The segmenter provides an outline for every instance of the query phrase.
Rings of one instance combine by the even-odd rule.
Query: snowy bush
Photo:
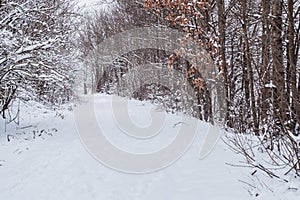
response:
[[[5,110],[7,110],[14,99],[28,100],[30,99],[53,104],[58,104],[70,100],[72,92],[72,66],[70,60],[72,57],[72,47],[70,44],[70,37],[72,33],[73,26],[71,22],[72,15],[71,11],[73,6],[70,1],[60,0],[54,0],[50,1],[44,0],[3,0],[0,5],[0,70],[0,112],[5,118]]]

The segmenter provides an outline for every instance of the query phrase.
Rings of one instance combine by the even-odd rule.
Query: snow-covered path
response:
[[[26,132],[27,129],[15,130],[15,132],[25,132],[25,135],[7,142],[7,134],[0,134],[0,200],[44,200],[48,199],[55,200],[80,200],[84,199],[107,200],[194,200],[226,199],[230,200],[237,199],[252,199],[242,183],[237,180],[246,175],[246,171],[228,166],[224,163],[238,162],[236,157],[221,140],[210,155],[202,161],[197,158],[200,142],[203,137],[201,132],[209,128],[207,124],[200,122],[199,134],[192,146],[181,159],[169,167],[155,173],[135,175],[118,172],[102,165],[91,156],[82,145],[76,130],[72,112],[68,112],[63,119],[53,116],[53,113],[46,113],[44,118],[31,119],[29,123],[34,124],[35,120],[41,120],[39,127],[46,127],[49,133],[52,129],[53,137],[43,133],[32,140],[32,130]],[[101,116],[106,122],[103,126],[105,130],[111,134],[112,139],[116,139],[117,145],[144,147],[141,143],[130,143],[130,139],[124,139],[114,126],[112,118],[112,111],[110,107],[110,96],[100,95],[96,106]],[[147,124],[147,114],[142,118],[140,113],[147,113],[152,105],[136,101],[131,101],[129,108],[132,118]],[[165,142],[170,139],[167,133],[164,139],[155,140],[149,148],[156,148],[161,142]],[[171,124],[177,121],[178,116],[172,115],[166,115]],[[166,129],[173,127],[167,124]]]

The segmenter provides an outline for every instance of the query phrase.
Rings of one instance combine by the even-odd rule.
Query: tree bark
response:
[[[268,125],[269,121],[268,117],[269,115],[268,113],[271,109],[271,102],[272,92],[273,88],[269,86],[271,86],[271,65],[269,64],[271,59],[270,56],[270,34],[271,32],[269,26],[270,22],[269,18],[270,12],[270,0],[262,0],[262,20],[263,18],[262,25],[262,65],[260,73],[262,78],[261,106],[261,121],[262,125]],[[263,127],[263,131],[262,129],[263,134],[266,132],[265,127]]]
[[[299,123],[300,110],[299,103],[297,100],[299,95],[297,89],[297,56],[296,51],[295,30],[295,20],[293,14],[294,8],[294,4],[293,0],[288,0],[288,7],[287,11],[288,23],[288,30],[287,34],[288,42],[287,55],[288,53],[287,67],[288,71],[287,72],[287,82],[288,80],[287,89],[287,94],[290,98],[289,99],[291,111],[290,118],[291,122],[292,122],[290,126],[291,130],[295,130],[296,124]]]
[[[220,44],[220,53],[219,51],[220,56],[221,66],[223,74],[224,82],[224,89],[226,101],[225,100],[226,106],[226,108],[225,113],[226,111],[225,119],[225,123],[226,123],[230,120],[229,117],[229,111],[228,107],[229,103],[229,96],[228,79],[227,77],[228,73],[226,59],[226,22],[225,9],[224,0],[217,0],[218,18],[218,25]]]
[[[281,0],[272,0],[272,18],[273,16],[272,25],[272,49],[273,69],[274,81],[276,88],[274,95],[274,104],[275,123],[279,129],[277,133],[280,134],[284,127],[287,120],[288,106],[286,98],[286,92],[285,88],[286,82],[284,65],[283,58],[283,46],[282,29],[283,31],[282,24],[282,15],[283,5]]]
[[[252,127],[256,135],[260,134],[259,133],[259,124],[257,118],[256,106],[256,102],[254,90],[254,78],[253,69],[251,61],[251,56],[249,39],[248,32],[248,22],[247,11],[248,9],[247,0],[243,0],[242,3],[242,27],[243,31],[244,47],[244,53],[243,51],[244,57],[244,64],[247,69],[247,77],[246,77],[248,80],[246,85],[245,83],[245,87],[249,89],[246,90],[246,98],[250,98],[247,100],[249,105],[248,105],[251,112],[250,116],[252,117],[253,123]]]

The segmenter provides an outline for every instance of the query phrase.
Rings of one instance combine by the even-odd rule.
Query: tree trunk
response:
[[[287,34],[288,41],[288,45],[287,52],[288,56],[287,67],[288,71],[287,72],[287,82],[288,80],[287,89],[287,95],[291,98],[289,99],[291,110],[290,119],[292,123],[290,127],[292,129],[290,130],[295,130],[296,124],[298,123],[299,125],[299,121],[300,111],[299,102],[297,102],[298,96],[299,95],[297,89],[297,67],[296,69],[297,63],[296,45],[295,38],[295,32],[294,25],[295,27],[295,22],[293,14],[294,6],[293,0],[288,0],[288,11],[287,15],[288,19],[288,36]]]
[[[246,93],[246,98],[250,98],[247,100],[249,105],[249,109],[251,110],[251,115],[253,122],[252,126],[255,133],[257,136],[259,133],[259,124],[257,118],[256,106],[256,102],[254,90],[254,80],[253,69],[251,61],[251,56],[249,40],[248,33],[248,22],[247,11],[248,9],[247,0],[243,0],[242,3],[242,21],[243,19],[242,26],[243,31],[244,47],[244,53],[243,51],[244,57],[244,64],[246,69],[247,67],[247,77],[246,77],[248,80],[245,86],[247,88]]]
[[[262,20],[263,18],[262,25],[262,65],[260,73],[262,75],[261,77],[262,81],[261,108],[261,123],[263,127],[262,133],[264,134],[266,132],[265,128],[267,127],[263,125],[265,125],[270,126],[268,117],[270,113],[268,115],[268,113],[271,109],[271,100],[273,87],[272,89],[271,84],[271,69],[270,64],[269,64],[271,59],[270,56],[270,30],[269,26],[270,22],[269,18],[270,12],[270,0],[262,0]]]
[[[228,104],[229,95],[228,90],[229,92],[227,74],[228,74],[227,70],[226,55],[226,43],[225,45],[226,37],[226,19],[224,13],[225,13],[224,0],[217,0],[218,18],[218,25],[219,33],[220,45],[221,45],[220,49],[221,69],[223,71],[225,96],[226,100],[226,111],[225,122],[226,124],[229,119],[229,112],[228,108],[229,102]]]
[[[281,0],[272,0],[272,15],[273,19],[272,24],[272,49],[273,69],[274,81],[276,88],[274,95],[274,106],[275,122],[279,129],[278,135],[283,129],[287,120],[287,113],[289,112],[288,107],[287,101],[285,96],[286,94],[285,86],[286,82],[284,65],[283,58],[283,49],[282,26],[282,12],[283,6]]]

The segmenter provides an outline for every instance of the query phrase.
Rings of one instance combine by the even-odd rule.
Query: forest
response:
[[[161,109],[171,113],[182,113],[221,127],[225,130],[235,133],[224,140],[234,152],[242,154],[250,166],[260,169],[272,177],[279,177],[267,167],[284,168],[287,174],[292,173],[300,174],[300,21],[300,1],[296,0],[126,0],[100,1],[108,6],[99,6],[92,9],[80,9],[74,0],[0,0],[0,111],[1,117],[11,122],[17,117],[10,112],[11,106],[21,101],[33,100],[48,105],[59,105],[77,100],[81,94],[107,93],[140,100],[148,100],[158,105]],[[105,42],[111,38],[126,32],[128,43],[135,40],[135,30],[146,30],[147,27],[155,27],[148,29],[148,36],[168,38],[171,34],[165,36],[157,30],[175,30],[180,34],[180,38],[169,38],[179,44],[173,52],[146,44],[144,48],[131,50],[129,45],[124,47],[123,54],[113,53],[107,58],[103,57],[103,49],[106,50]],[[259,148],[270,162],[257,164],[254,148]],[[141,70],[140,65],[150,65],[158,70]]]

